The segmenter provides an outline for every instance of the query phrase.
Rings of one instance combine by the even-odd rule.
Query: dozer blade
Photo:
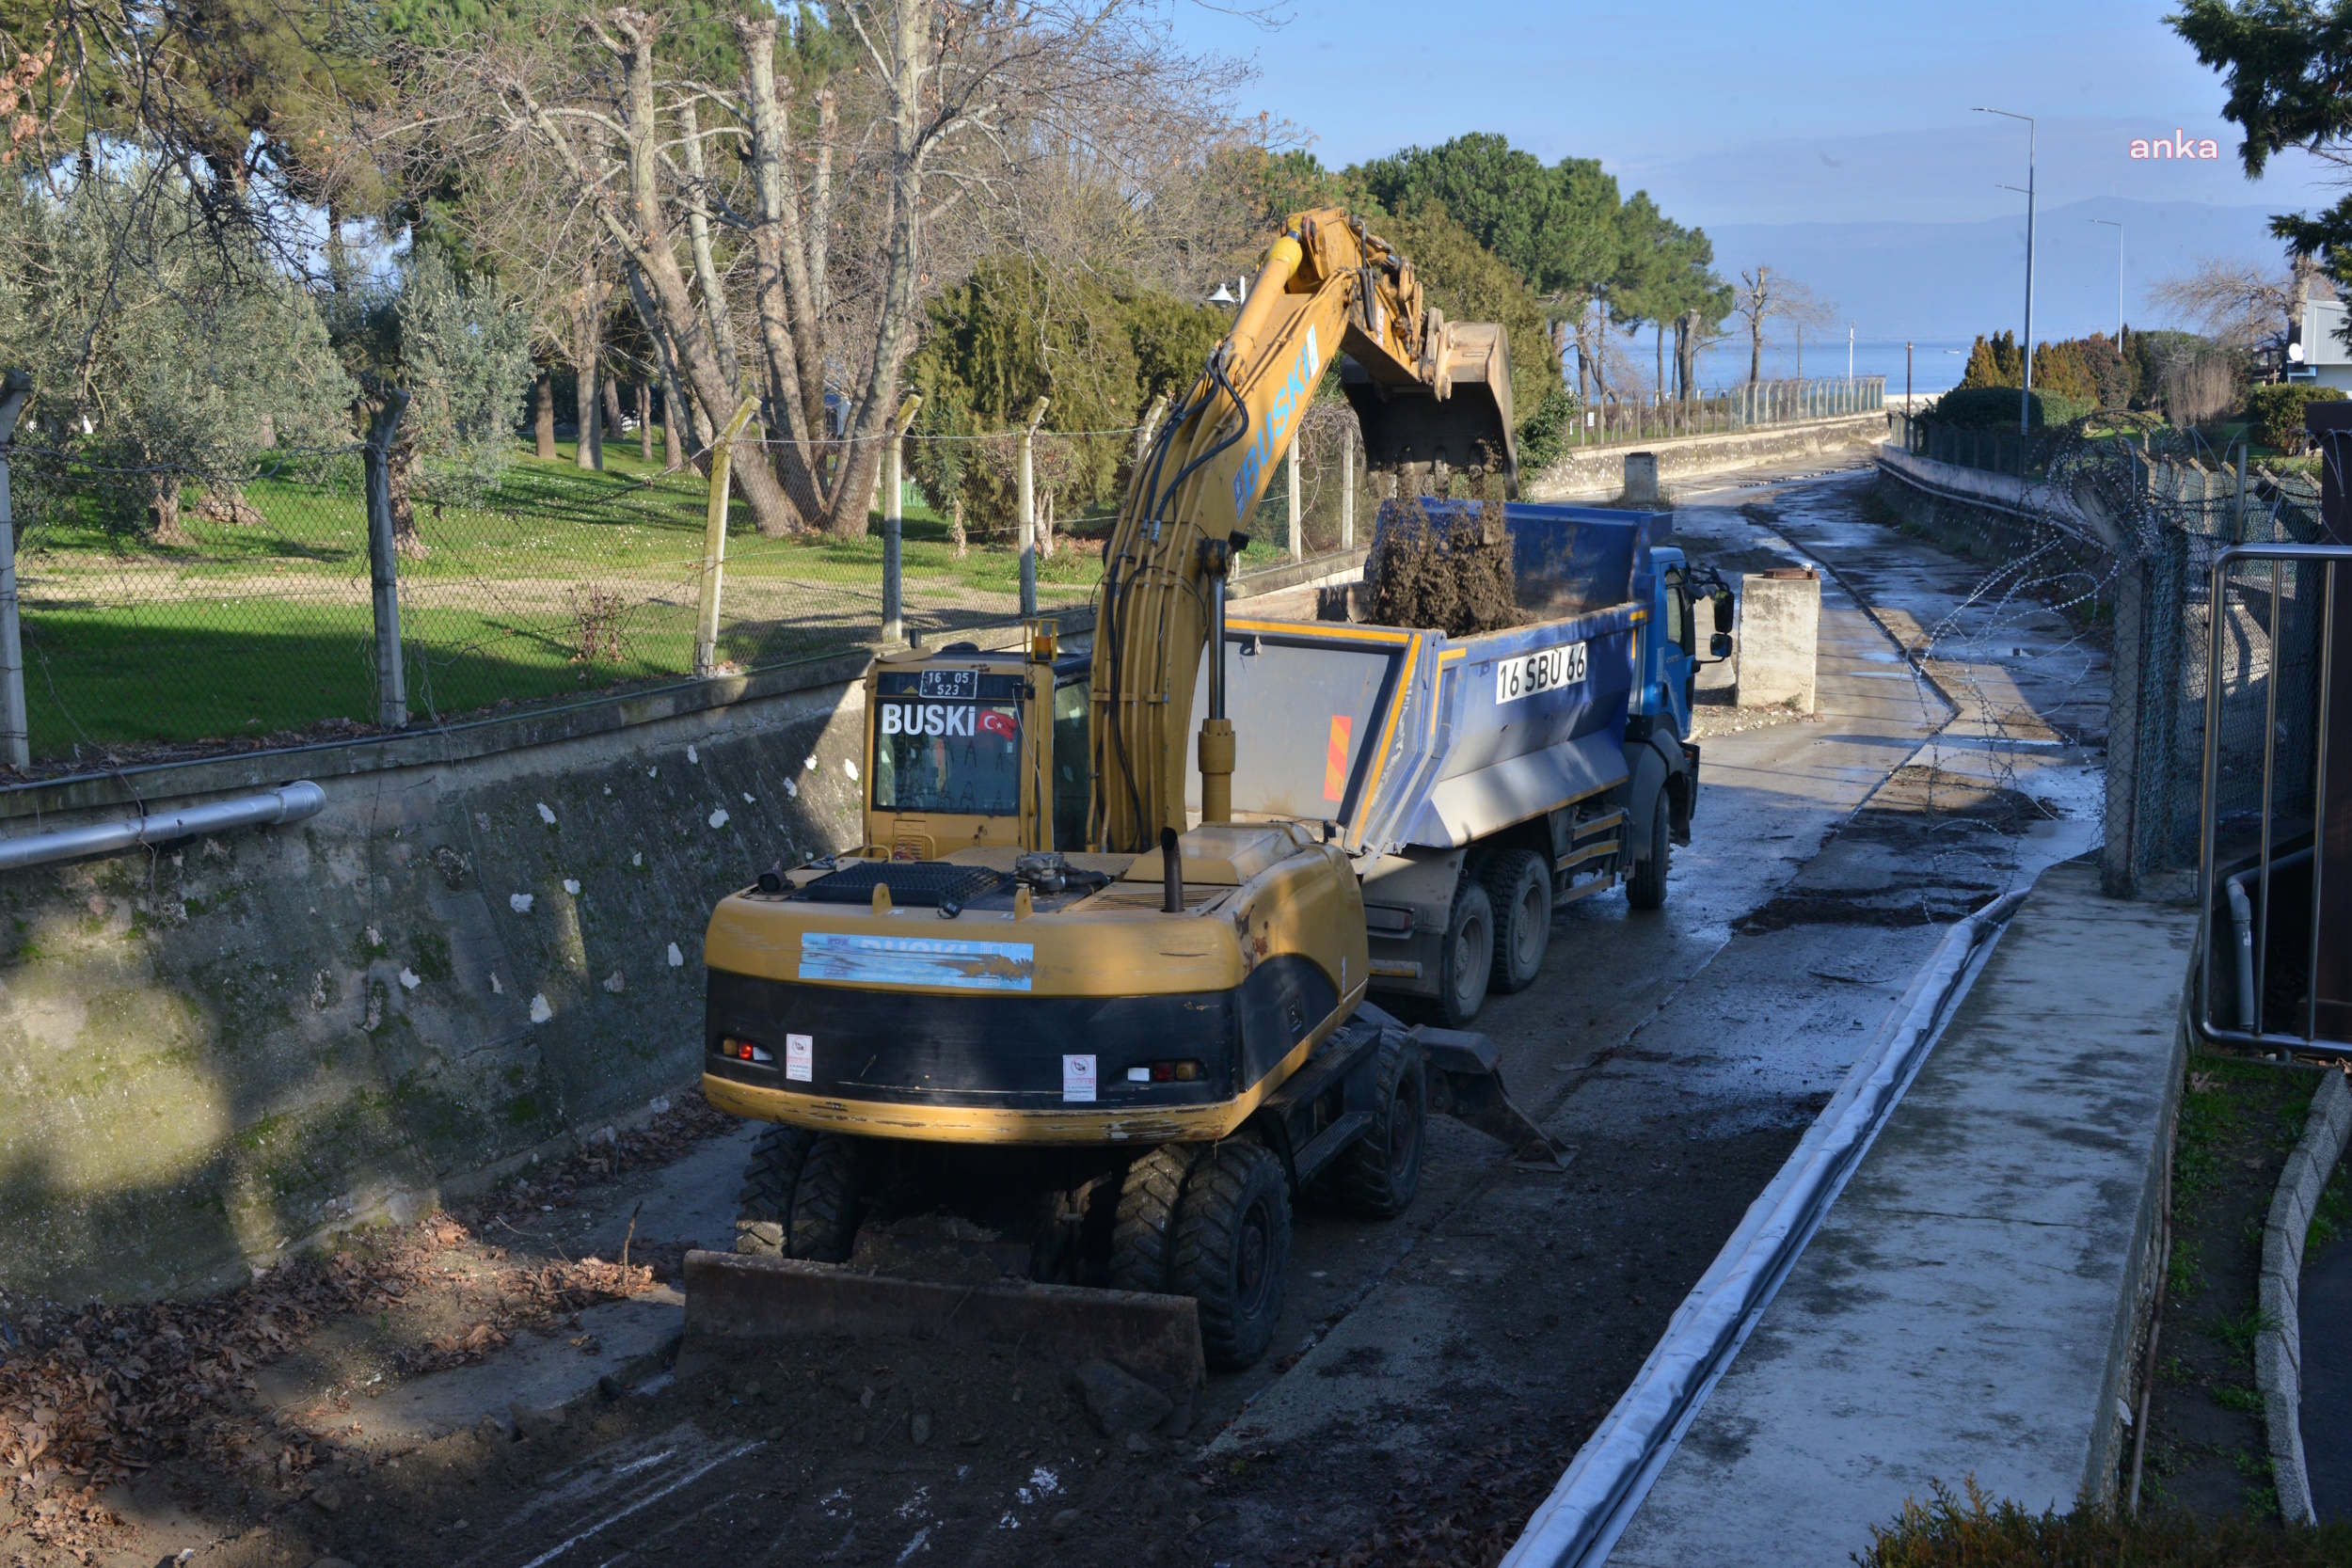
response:
[[[686,1336],[689,1350],[726,1342],[818,1338],[831,1336],[1012,1344],[1025,1340],[1075,1365],[1097,1359],[1111,1362],[1158,1388],[1181,1408],[1206,1376],[1196,1303],[1187,1297],[1036,1283],[960,1284],[863,1274],[839,1265],[697,1250],[685,1255]]]
[[[1513,1164],[1531,1169],[1558,1171],[1566,1169],[1566,1149],[1548,1135],[1510,1100],[1501,1079],[1498,1048],[1484,1035],[1418,1025],[1408,1032],[1421,1042],[1429,1077],[1430,1109],[1483,1131],[1513,1150]]]
[[[1502,479],[1506,499],[1518,494],[1507,335],[1501,326],[1489,324],[1440,323],[1422,364],[1422,382],[1376,382],[1353,358],[1342,362],[1342,384],[1362,427],[1368,468],[1427,477],[1438,463],[1455,475],[1480,470]]]

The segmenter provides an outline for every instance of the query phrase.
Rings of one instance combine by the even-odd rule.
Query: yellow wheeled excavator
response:
[[[1210,657],[1198,740],[1199,822],[1187,811],[1186,745],[1204,648],[1223,649],[1224,586],[1246,525],[1335,357],[1383,483],[1441,493],[1452,474],[1514,486],[1507,346],[1500,327],[1449,323],[1425,304],[1410,262],[1343,211],[1292,214],[1226,338],[1136,467],[1105,554],[1091,655],[1064,656],[1051,622],[1031,623],[1022,649],[987,654],[971,644],[885,652],[866,677],[865,842],[859,849],[770,874],[720,904],[708,927],[706,1096],[719,1109],[769,1122],[745,1183],[737,1251],[840,1263],[857,1250],[861,1227],[944,1208],[1025,1243],[1028,1278],[1192,1298],[1208,1364],[1245,1367],[1264,1354],[1280,1310],[1294,1199],[1310,1192],[1373,1215],[1401,1212],[1419,1185],[1425,1114],[1451,1112],[1536,1155],[1548,1146],[1505,1100],[1483,1038],[1406,1027],[1366,1004],[1367,938],[1356,871],[1321,822],[1231,819],[1235,749],[1300,745],[1292,735],[1237,736],[1224,710],[1223,658]]]

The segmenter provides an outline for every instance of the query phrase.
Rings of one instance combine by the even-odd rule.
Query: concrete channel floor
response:
[[[1677,1300],[1832,1089],[1951,918],[2096,843],[2095,761],[2074,747],[1952,748],[2000,764],[1981,784],[2050,807],[2003,820],[1901,784],[1955,711],[1934,680],[1915,672],[1897,635],[1839,578],[1836,541],[1802,546],[1785,533],[1802,512],[1828,528],[1860,525],[1851,478],[1780,477],[1683,498],[1676,527],[1686,548],[1740,570],[1808,557],[1826,565],[1820,714],[1709,737],[1694,843],[1677,853],[1667,910],[1637,916],[1614,895],[1561,911],[1542,976],[1527,992],[1492,1000],[1479,1025],[1497,1040],[1516,1096],[1577,1151],[1565,1178],[1507,1171],[1483,1137],[1447,1122],[1433,1128],[1422,1197],[1409,1215],[1386,1224],[1306,1212],[1295,1232],[1292,1291],[1275,1356],[1250,1372],[1214,1380],[1193,1436],[1251,1454],[1292,1452],[1341,1466],[1311,1518],[1278,1481],[1241,1487],[1179,1546],[1146,1543],[1183,1560],[1244,1561],[1298,1543],[1343,1544],[1375,1526],[1398,1473],[1471,1471],[1499,1436],[1562,1462],[1621,1388]],[[632,1212],[639,1243],[727,1243],[742,1133],[600,1199],[593,1212],[553,1214],[532,1245],[612,1257]],[[503,1354],[411,1397],[426,1426],[459,1427],[540,1387]],[[479,1560],[524,1562],[560,1544],[575,1505],[534,1494]],[[1874,579],[1886,593],[1943,579],[1949,559],[1888,531],[1861,528],[1851,547],[1882,552]],[[809,1524],[853,1505],[865,1518],[897,1506],[853,1479]],[[755,1483],[730,1469],[731,1460],[693,1488],[705,1498]],[[806,1498],[765,1493],[768,1526],[818,1500]],[[687,1445],[642,1475],[649,1489],[703,1447]],[[644,1515],[644,1532],[673,1528],[664,1504]],[[691,1539],[722,1550],[715,1524]],[[580,1365],[571,1378],[584,1391],[596,1372]]]
[[[2095,865],[2081,861],[2044,871],[1858,1171],[1675,1454],[1609,1560],[1622,1568],[1843,1562],[1937,1481],[1957,1492],[1967,1479],[2036,1513],[2111,1488],[2134,1299],[2181,1046],[2176,1019],[2194,934],[2194,912],[2102,897]]]

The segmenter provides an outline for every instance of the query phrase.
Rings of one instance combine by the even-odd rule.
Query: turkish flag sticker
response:
[[[993,710],[981,712],[978,721],[978,727],[984,732],[1009,739],[1017,736],[1017,724],[1014,716],[1009,713]]]

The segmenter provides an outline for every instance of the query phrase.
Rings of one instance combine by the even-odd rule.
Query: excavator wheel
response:
[[[1112,1234],[1109,1271],[1113,1289],[1166,1293],[1169,1289],[1168,1255],[1175,1218],[1199,1146],[1166,1145],[1148,1152],[1128,1166],[1120,1188]]]
[[[794,1194],[803,1162],[818,1134],[806,1129],[772,1125],[760,1133],[747,1165],[739,1195],[735,1251],[739,1254],[768,1257],[783,1257]]]
[[[1423,1059],[1417,1042],[1401,1032],[1391,1031],[1380,1043],[1377,1069],[1377,1106],[1372,1126],[1336,1161],[1329,1188],[1341,1205],[1369,1217],[1389,1218],[1405,1212],[1417,1194],[1422,1172],[1427,1107],[1427,1090]]]
[[[1281,1162],[1268,1149],[1253,1143],[1228,1141],[1200,1157],[1185,1187],[1177,1215],[1170,1256],[1169,1291],[1195,1298],[1205,1359],[1214,1370],[1239,1370],[1255,1364],[1269,1347],[1284,1301],[1291,1225],[1288,1181]]]
[[[802,1164],[790,1208],[789,1256],[830,1263],[849,1260],[874,1180],[874,1159],[860,1140],[826,1132],[816,1137]]]

